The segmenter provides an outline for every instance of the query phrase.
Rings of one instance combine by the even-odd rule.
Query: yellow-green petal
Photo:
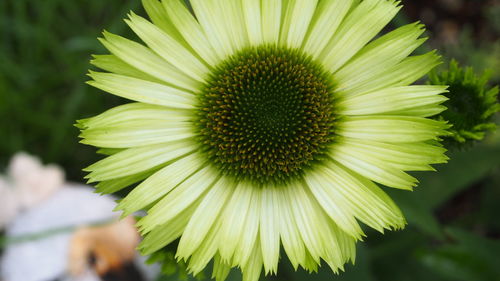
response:
[[[189,155],[181,157],[152,175],[135,188],[123,199],[120,202],[116,208],[118,210],[122,210],[124,215],[128,215],[140,210],[164,196],[203,166],[203,158],[198,153],[193,153]],[[141,224],[141,229],[147,232],[151,229]]]
[[[146,216],[139,221],[138,225],[144,232],[148,232],[157,226],[165,223],[175,217],[201,197],[207,189],[211,188],[214,183],[218,180],[218,175],[211,167],[207,166],[196,172],[187,179],[179,184],[152,207],[148,210],[148,216]]]
[[[187,109],[194,108],[194,102],[195,98],[193,94],[182,90],[165,85],[138,79],[121,75],[110,73],[90,72],[89,76],[95,80],[91,81],[87,81],[88,84],[117,96],[136,101],[152,104],[161,105],[174,108],[180,108]]]
[[[318,59],[323,62],[325,66],[330,72],[334,73],[369,42],[375,35],[379,33],[382,29],[396,14],[400,9],[395,1],[389,0],[365,0],[358,5],[352,12],[350,12]]]
[[[154,51],[161,57],[173,65],[181,71],[200,82],[204,82],[209,71],[206,65],[196,57],[177,40],[154,25],[145,19],[132,13],[131,13],[128,20],[126,22],[143,41]]]
[[[105,31],[103,32],[104,38],[99,41],[113,54],[122,61],[155,78],[170,86],[174,86],[192,91],[196,91],[200,87],[200,82],[183,73],[170,63],[158,55],[148,48],[136,42]],[[118,74],[129,75],[122,70],[118,72],[110,71]]]
[[[211,44],[207,44],[208,40],[201,26],[188,9],[180,0],[171,0],[162,2],[173,23],[181,33],[183,37],[205,62],[214,67],[222,58],[217,54],[216,48],[213,48]]]
[[[344,18],[351,7],[353,0],[337,1],[339,0],[324,0],[319,2],[316,11],[316,13],[313,17],[308,36],[304,42],[303,50],[314,57],[317,58],[325,48],[329,41],[338,29]]]
[[[350,116],[357,115],[380,115],[384,114],[397,115],[413,115],[404,113],[414,108],[427,108],[430,114],[442,103],[448,99],[440,94],[446,92],[446,86],[419,86],[415,85],[413,86],[406,86],[386,88],[380,90],[359,95],[355,95],[347,96],[338,102],[339,114]]]
[[[261,12],[262,16],[262,30],[264,43],[269,44],[277,44],[279,39],[281,27],[282,4],[282,0],[261,0],[262,10]]]
[[[298,48],[301,46],[308,29],[311,20],[314,14],[318,0],[287,0],[286,10],[283,16],[283,22],[281,27],[280,44],[292,48]]]

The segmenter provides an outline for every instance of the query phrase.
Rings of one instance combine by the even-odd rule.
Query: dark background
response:
[[[107,53],[96,39],[103,29],[135,39],[122,20],[130,9],[144,15],[140,0],[0,0],[0,171],[4,170],[10,157],[18,151],[25,151],[41,157],[45,163],[56,163],[64,167],[70,180],[82,181],[83,173],[81,169],[98,159],[93,148],[78,144],[78,131],[73,125],[76,119],[89,117],[126,101],[96,90],[85,84],[91,54]],[[336,277],[324,267],[317,275],[309,275],[303,272],[295,273],[287,261],[280,265],[280,275],[269,280],[356,280],[403,281],[407,280],[488,281],[500,280],[500,169],[500,135],[497,131],[480,144],[464,151],[450,151],[450,164],[438,167],[439,173],[425,173],[418,175],[422,184],[412,193],[386,189],[401,207],[407,217],[409,224],[406,230],[381,234],[368,230],[365,243],[359,243],[356,266],[347,265],[346,272]],[[436,49],[447,59],[456,58],[461,64],[474,66],[479,72],[488,68],[493,69],[492,84],[500,83],[500,2],[492,0],[416,0],[403,2],[405,8],[391,24],[391,28],[419,20],[427,25],[429,41],[419,52]],[[237,281],[239,274],[232,274],[230,278]]]

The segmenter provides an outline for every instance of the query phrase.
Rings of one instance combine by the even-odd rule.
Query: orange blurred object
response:
[[[95,270],[99,276],[103,276],[109,272],[119,271],[122,266],[129,263],[133,260],[136,253],[135,249],[140,241],[140,237],[134,225],[135,221],[131,216],[127,218],[108,225],[93,227],[85,227],[76,231],[71,239],[69,253],[69,273],[74,276],[82,275],[88,268]]]

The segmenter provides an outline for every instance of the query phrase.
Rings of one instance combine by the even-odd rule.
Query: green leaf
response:
[[[436,251],[423,254],[420,258],[420,262],[437,273],[452,280],[462,280],[466,281],[475,280],[500,280],[500,255],[497,254],[500,252],[500,242],[496,241],[456,228],[450,228],[445,231],[452,242],[444,245]]]

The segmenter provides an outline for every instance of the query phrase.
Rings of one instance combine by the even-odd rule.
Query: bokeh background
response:
[[[56,163],[65,169],[68,180],[81,182],[84,175],[81,170],[99,158],[94,149],[78,143],[78,130],[73,126],[75,120],[92,116],[126,101],[99,91],[85,84],[91,54],[107,53],[96,39],[104,29],[132,38],[136,38],[122,20],[130,9],[145,15],[139,0],[42,0],[0,0],[0,171],[4,171],[11,156],[18,151],[25,151],[38,156],[46,163]],[[268,280],[281,280],[410,281],[491,281],[500,280],[500,132],[489,134],[486,140],[468,149],[449,152],[450,164],[438,166],[438,173],[420,173],[421,184],[413,193],[393,190],[387,190],[407,215],[408,225],[404,231],[388,232],[384,235],[368,230],[365,242],[359,243],[356,266],[348,265],[345,272],[336,277],[325,267],[313,276],[301,271],[296,273],[286,260],[280,266],[280,274]],[[500,0],[406,0],[404,9],[391,24],[390,29],[419,20],[428,26],[429,41],[418,52],[436,49],[447,59],[455,58],[463,65],[473,66],[478,72],[492,68],[492,84],[500,83]],[[178,280],[178,270],[170,265],[170,271],[175,275],[158,277],[162,280]],[[232,272],[230,280],[239,280],[239,273]]]

